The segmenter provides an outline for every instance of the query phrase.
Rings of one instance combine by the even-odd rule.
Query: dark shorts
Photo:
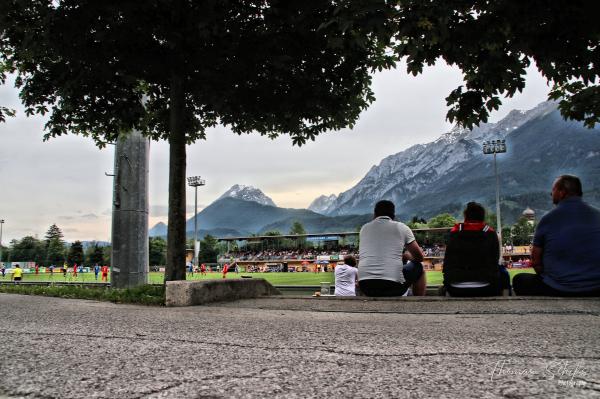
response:
[[[22,279],[22,277],[14,277],[14,281],[21,281]]]
[[[422,264],[419,262],[413,262],[411,261],[404,265],[403,270],[403,274],[405,281],[403,284],[389,280],[378,279],[360,280],[359,285],[360,290],[363,295],[374,297],[386,297],[401,296],[405,294],[409,287],[420,279],[424,272]]]
[[[600,290],[577,292],[567,292],[558,290],[551,287],[544,283],[541,276],[537,274],[525,273],[519,273],[513,277],[513,288],[516,294],[520,296],[548,296],[571,297],[600,297]]]

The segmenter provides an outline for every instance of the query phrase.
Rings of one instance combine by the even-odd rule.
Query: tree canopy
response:
[[[200,243],[200,250],[198,254],[198,259],[200,263],[214,263],[217,261],[218,251],[217,247],[218,243],[217,239],[209,234],[207,234]]]
[[[337,3],[330,0],[307,2],[269,1],[226,1],[196,2],[181,0],[139,2],[131,0],[110,1],[64,0],[57,2],[42,0],[13,0],[0,3],[0,55],[2,63],[0,78],[4,79],[8,71],[17,73],[16,83],[28,115],[49,113],[45,138],[54,137],[70,132],[91,136],[100,147],[115,140],[120,134],[134,128],[151,138],[169,140],[170,148],[168,242],[166,280],[185,279],[185,145],[205,137],[205,129],[219,123],[239,134],[255,132],[272,138],[289,133],[294,144],[300,145],[326,131],[352,126],[360,114],[374,99],[371,89],[370,67],[386,59],[377,37],[364,34],[357,28],[351,32],[340,29],[339,24],[327,24],[337,11]]]
[[[447,213],[443,213],[435,216],[430,219],[427,224],[428,227],[432,228],[449,227],[453,227],[457,221],[456,220],[453,216]]]
[[[52,224],[49,228],[45,236],[45,246],[46,254],[44,263],[47,265],[54,264],[62,264],[65,259],[65,244],[63,240],[63,234],[60,228],[56,224]]]
[[[469,128],[487,120],[490,112],[499,108],[502,97],[511,97],[525,88],[526,68],[533,63],[552,86],[549,99],[560,100],[559,107],[564,118],[582,121],[590,128],[600,121],[600,27],[597,22],[598,6],[593,0],[560,0],[549,2],[540,0],[518,1],[503,0],[497,1],[468,0],[436,1],[408,0],[366,0],[352,3],[338,14],[337,21],[348,26],[367,23],[362,19],[356,20],[356,15],[367,13],[373,8],[380,7],[385,15],[371,14],[367,17],[381,41],[388,46],[396,61],[405,60],[408,74],[419,75],[426,65],[432,65],[441,60],[462,70],[464,84],[453,90],[446,99],[449,108],[447,118]]]
[[[84,253],[83,246],[81,241],[75,241],[70,247],[68,252],[67,261],[69,265],[76,265],[74,264],[81,265],[84,261]]]

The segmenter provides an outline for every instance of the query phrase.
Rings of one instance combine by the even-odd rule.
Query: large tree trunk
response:
[[[186,231],[185,227],[186,219],[186,178],[186,146],[184,125],[182,121],[185,107],[184,100],[185,100],[182,76],[173,72],[171,80],[170,105],[170,130],[169,189],[168,241],[167,248],[167,262],[165,276],[165,281],[178,280],[185,280]]]

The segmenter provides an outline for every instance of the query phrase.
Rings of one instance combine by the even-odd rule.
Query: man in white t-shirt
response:
[[[336,265],[334,274],[335,278],[335,296],[355,296],[356,292],[355,290],[358,277],[358,272],[356,266],[356,259],[350,255],[344,256],[344,265]]]
[[[424,296],[426,291],[426,283],[425,274],[421,262],[425,256],[409,227],[400,222],[394,221],[395,215],[395,206],[391,201],[381,200],[375,206],[373,220],[362,227],[360,233],[358,277],[361,292],[368,296],[403,296],[410,286],[414,296]],[[404,265],[403,260],[407,260],[409,262]]]

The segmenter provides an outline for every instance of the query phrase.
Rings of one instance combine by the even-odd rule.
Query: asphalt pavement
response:
[[[397,300],[339,300],[328,298],[270,298],[182,308],[149,307],[80,300],[0,294],[0,398],[382,398],[451,398],[600,397],[600,299],[512,299],[484,300],[433,298],[428,299],[408,298]]]

